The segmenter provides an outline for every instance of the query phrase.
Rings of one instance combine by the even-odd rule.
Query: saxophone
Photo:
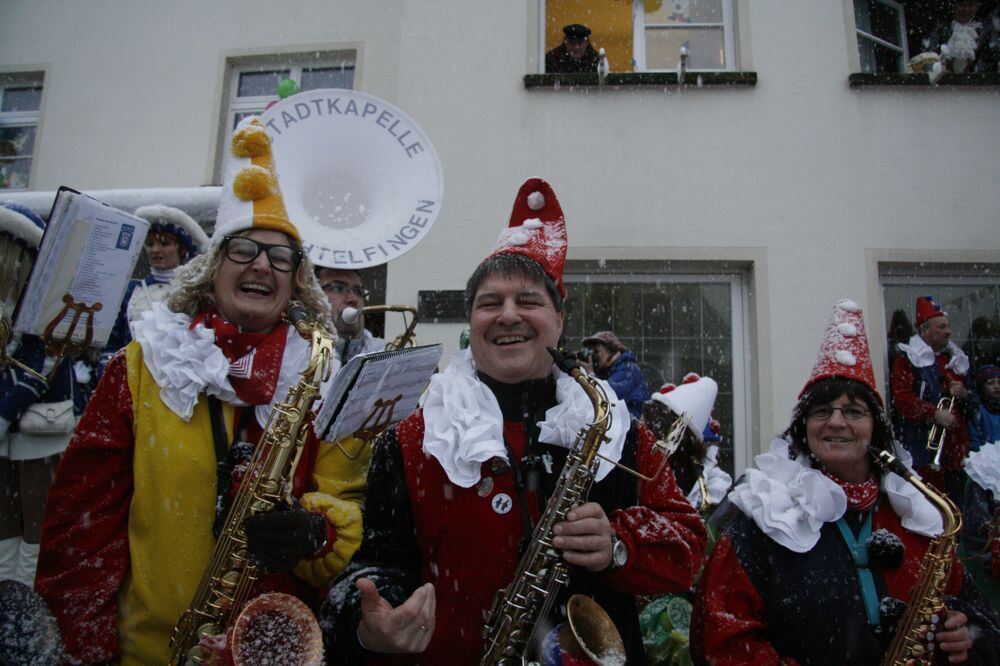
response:
[[[894,638],[882,661],[883,666],[895,666],[932,664],[934,644],[927,641],[927,633],[935,631],[934,625],[939,623],[943,625],[945,613],[944,593],[950,574],[957,546],[957,536],[962,526],[962,517],[954,503],[945,495],[934,490],[919,479],[893,455],[885,451],[879,451],[876,456],[873,450],[873,455],[882,467],[899,475],[921,492],[938,510],[942,516],[943,528],[942,534],[931,541],[921,563],[916,583],[911,592],[910,601],[904,614],[897,626]]]
[[[248,517],[256,513],[274,510],[290,496],[294,473],[308,434],[312,415],[312,405],[319,396],[320,385],[329,377],[333,363],[333,339],[320,323],[305,323],[306,313],[301,304],[292,302],[286,316],[300,334],[308,333],[311,338],[311,352],[309,362],[298,384],[291,387],[284,402],[276,403],[257,445],[194,598],[175,626],[171,640],[172,654],[171,665],[207,663],[213,650],[201,644],[202,639],[225,633],[245,604],[251,588],[260,574],[249,556],[243,524]]]
[[[578,368],[571,358],[559,351],[549,348],[558,366],[573,377],[586,392],[594,407],[594,421],[582,429],[575,446],[570,450],[561,474],[544,512],[532,534],[530,544],[520,561],[510,585],[497,593],[491,609],[486,615],[486,625],[482,634],[487,648],[479,664],[492,665],[523,663],[524,655],[531,643],[539,620],[545,616],[553,603],[558,589],[568,581],[568,567],[552,544],[552,528],[558,523],[564,521],[569,511],[586,500],[600,461],[597,454],[612,421],[608,397],[602,387]],[[614,624],[608,618],[606,626],[617,634]],[[594,604],[600,613],[607,614]]]

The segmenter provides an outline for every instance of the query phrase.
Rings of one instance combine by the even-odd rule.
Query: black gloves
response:
[[[258,564],[276,573],[288,573],[302,560],[314,554],[324,546],[327,536],[327,524],[325,518],[319,514],[298,509],[296,510],[283,510],[254,514],[245,521],[244,526],[248,541],[249,550]]]

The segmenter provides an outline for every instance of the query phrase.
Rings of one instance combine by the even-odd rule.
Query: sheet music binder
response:
[[[143,246],[149,222],[63,185],[57,191],[35,261],[12,317],[15,331],[41,337],[53,314],[61,309],[63,294],[71,295],[75,301],[92,305],[99,301],[102,305],[93,316],[93,338],[89,345],[99,349],[106,344],[116,319],[118,309]],[[115,261],[108,263],[97,259],[105,255],[115,253]],[[100,292],[103,296],[95,299],[91,292]],[[91,287],[87,289],[85,283],[89,280]]]
[[[325,441],[337,441],[354,433],[365,424],[380,402],[392,402],[391,417],[386,426],[399,421],[417,408],[421,396],[436,369],[443,352],[443,345],[439,344],[361,354],[353,358],[335,375],[315,419],[315,430]]]

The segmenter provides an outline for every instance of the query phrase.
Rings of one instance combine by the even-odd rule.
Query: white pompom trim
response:
[[[536,211],[542,209],[545,205],[545,197],[539,190],[528,194],[527,201],[528,207],[532,210]]]

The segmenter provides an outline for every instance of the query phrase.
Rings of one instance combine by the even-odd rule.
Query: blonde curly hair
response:
[[[213,283],[221,265],[222,241],[214,239],[209,249],[178,269],[171,292],[167,298],[167,306],[172,311],[194,317],[215,304],[215,299]],[[331,308],[316,279],[312,265],[304,251],[301,263],[292,277],[292,300],[298,300],[303,304],[310,318],[321,323],[331,334],[333,329]],[[301,245],[294,239],[288,238],[292,247],[301,252]],[[254,229],[246,229],[231,235],[246,236]]]

